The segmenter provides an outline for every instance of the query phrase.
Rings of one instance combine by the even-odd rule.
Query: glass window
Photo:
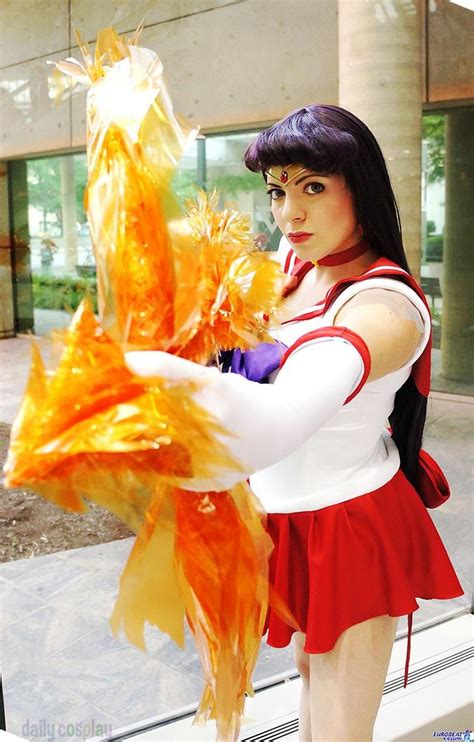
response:
[[[474,394],[472,374],[473,346],[472,323],[474,304],[474,291],[471,253],[474,234],[474,219],[471,208],[474,200],[473,154],[474,108],[453,108],[447,111],[431,112],[423,116],[422,250],[421,285],[430,303],[433,322],[432,390],[467,395]]]
[[[86,293],[96,300],[96,273],[94,255],[84,205],[84,195],[87,179],[86,153],[44,157],[10,163],[10,180],[12,187],[15,281],[16,331],[34,330],[37,335],[48,334],[53,328],[67,327],[72,312]],[[200,136],[182,156],[173,184],[181,205],[201,188],[210,191],[216,188],[220,195],[219,207],[229,206],[249,214],[256,245],[263,250],[277,250],[280,234],[273,219],[261,176],[248,171],[243,164],[244,151],[257,132]]]
[[[470,339],[462,334],[469,328],[474,292],[465,266],[469,265],[469,248],[472,229],[472,180],[466,155],[471,147],[473,108],[454,108],[448,111],[429,112],[423,116],[423,211],[421,283],[430,303],[433,317],[433,390],[465,394],[473,394]],[[45,334],[54,327],[67,325],[71,313],[86,292],[95,295],[95,268],[93,251],[84,206],[84,193],[87,177],[86,154],[81,153],[10,162],[10,180],[12,187],[15,285],[14,290],[17,330],[34,329],[37,334]],[[249,214],[256,244],[263,250],[276,250],[281,235],[273,219],[261,175],[249,172],[242,163],[245,150],[257,131],[200,136],[183,156],[174,180],[174,187],[181,203],[194,196],[198,187],[220,192],[220,207],[227,205]]]
[[[254,140],[257,131],[251,132],[209,136],[204,140],[206,169],[206,186],[208,191],[215,188],[220,194],[220,202],[222,206],[226,204],[250,215],[251,219],[251,230],[254,235],[254,241],[260,249],[269,251],[276,250],[281,236],[271,213],[270,205],[261,174],[248,171],[243,163],[243,157],[248,145]]]
[[[181,158],[173,180],[173,187],[180,203],[183,209],[186,199],[195,197],[198,187],[203,187],[204,184],[198,173],[198,161],[201,151],[201,139],[197,139],[190,145]]]
[[[243,157],[246,149],[256,136],[257,131],[241,133],[217,134],[199,137],[182,159],[174,182],[177,194],[182,204],[186,198],[195,196],[198,187],[210,192],[216,189],[219,194],[219,208],[227,206],[248,214],[251,219],[251,229],[257,246],[263,250],[277,250],[281,235],[272,216],[268,197],[265,192],[263,180],[260,174],[248,171],[243,163]]]
[[[69,323],[71,312],[76,309],[82,297],[87,293],[94,299],[96,290],[94,257],[84,206],[84,192],[87,179],[86,153],[37,158],[26,161],[14,161],[10,163],[10,176],[12,192],[12,221],[14,238],[15,294],[15,305],[17,330],[32,329],[38,335],[48,334],[54,328],[66,327]]]
[[[473,343],[472,323],[474,298],[474,276],[471,257],[474,228],[472,205],[474,201],[474,108],[452,108],[444,110],[426,112],[423,117],[422,164],[422,240],[421,285],[431,307],[433,323],[432,378],[423,446],[440,464],[450,484],[452,498],[438,510],[429,511],[449,554],[465,592],[463,596],[447,601],[430,600],[422,603],[419,617],[414,617],[415,625],[423,620],[435,622],[468,606],[471,583],[469,553],[471,497],[468,464],[472,457],[469,429],[471,416],[469,395],[474,391],[472,375]]]

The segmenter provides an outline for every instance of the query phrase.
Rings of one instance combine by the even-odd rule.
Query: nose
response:
[[[305,212],[300,202],[296,198],[292,198],[290,194],[287,193],[285,197],[282,212],[282,217],[288,225],[292,225],[295,223],[302,223],[305,219]]]

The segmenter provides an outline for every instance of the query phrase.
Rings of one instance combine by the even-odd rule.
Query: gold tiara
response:
[[[292,181],[298,175],[308,169],[304,167],[302,168],[296,165],[290,165],[284,168],[277,167],[273,167],[268,170],[264,170],[265,174],[274,179],[285,185]]]

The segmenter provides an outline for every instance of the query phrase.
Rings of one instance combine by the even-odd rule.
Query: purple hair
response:
[[[399,213],[382,152],[374,136],[365,124],[353,114],[340,107],[328,105],[312,105],[296,110],[268,129],[261,132],[248,148],[244,156],[245,166],[253,172],[264,171],[274,165],[300,164],[323,175],[339,174],[343,176],[353,195],[358,221],[375,252],[392,260],[411,274],[403,247]]]
[[[411,274],[403,246],[399,212],[382,152],[374,136],[367,126],[352,113],[340,107],[329,105],[310,105],[295,110],[271,127],[261,132],[247,150],[244,157],[245,165],[253,172],[263,172],[275,165],[284,166],[300,164],[323,175],[339,174],[343,176],[352,193],[358,221],[375,252],[390,259]],[[389,418],[393,438],[400,452],[401,467],[411,483],[416,487],[418,474],[418,455],[421,447],[426,416],[427,399],[418,392],[411,376],[397,392],[393,411]]]

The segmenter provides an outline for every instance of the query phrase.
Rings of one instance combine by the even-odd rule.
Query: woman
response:
[[[270,560],[270,580],[287,602],[303,631],[295,631],[269,609],[265,629],[269,646],[282,647],[293,641],[296,663],[302,678],[299,734],[301,740],[371,740],[400,615],[411,615],[419,607],[415,597],[447,599],[464,593],[436,529],[416,491],[418,456],[425,422],[431,342],[431,322],[426,300],[410,273],[402,243],[398,212],[381,150],[368,128],[355,115],[335,106],[315,105],[297,110],[258,136],[245,155],[247,168],[263,174],[275,220],[284,237],[278,255],[289,277],[285,299],[268,328],[277,342],[243,354],[238,351],[223,365],[236,373],[224,373],[161,353],[128,353],[127,362],[135,373],[164,375],[172,378],[199,377],[205,382],[195,399],[209,408],[235,437],[224,440],[243,465],[244,473],[223,472],[218,481],[193,480],[186,489],[225,489],[250,474],[250,485],[267,512],[267,529],[276,545]]]

